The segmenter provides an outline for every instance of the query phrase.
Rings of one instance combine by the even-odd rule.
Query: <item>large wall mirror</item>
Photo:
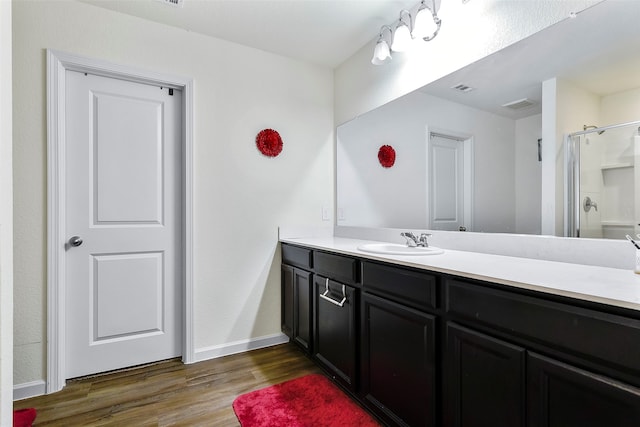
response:
[[[640,120],[640,24],[640,1],[609,1],[599,3],[578,14],[426,86],[339,126],[337,132],[337,225],[418,229],[437,229],[530,234],[540,234],[545,178],[542,174],[542,161],[551,161],[559,167],[555,179],[559,194],[565,193],[564,150],[565,135],[588,130],[597,135],[598,128]],[[378,162],[378,149],[384,145],[392,145],[396,154],[395,165],[385,168]],[[617,214],[603,203],[616,197],[633,198],[633,191],[614,190],[600,202],[598,213]],[[554,143],[556,159],[543,159],[541,146]],[[557,135],[556,141],[541,141],[545,127]],[[567,208],[566,196],[561,195],[558,210]],[[639,222],[640,212],[632,212],[632,221]],[[633,202],[617,203],[621,206],[639,206]],[[631,144],[639,138],[627,138],[623,143]],[[603,222],[615,222],[615,218],[603,218]],[[607,232],[589,237],[608,237]],[[558,212],[560,217],[570,213]]]

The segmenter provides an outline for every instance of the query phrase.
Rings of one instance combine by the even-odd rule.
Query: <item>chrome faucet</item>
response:
[[[587,196],[583,201],[583,208],[585,212],[588,212],[593,208],[596,210],[594,211],[598,211],[598,207],[597,203]]]
[[[427,239],[432,234],[425,233],[421,233],[419,238],[415,236],[412,232],[401,232],[401,236],[405,238],[408,247],[429,247]]]

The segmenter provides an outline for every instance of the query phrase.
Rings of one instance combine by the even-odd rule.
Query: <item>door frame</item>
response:
[[[65,118],[66,71],[75,71],[128,81],[182,90],[182,160],[181,164],[182,218],[182,266],[183,270],[182,297],[182,363],[195,363],[194,335],[193,264],[193,104],[194,83],[193,79],[150,71],[79,56],[47,48],[47,178],[47,240],[47,371],[46,394],[62,390],[66,382],[65,368],[66,356],[65,318],[66,260],[63,242],[66,238],[65,169]]]
[[[426,126],[426,166],[425,170],[426,174],[425,178],[426,186],[426,202],[427,228],[431,228],[431,201],[430,180],[431,170],[430,166],[431,146],[431,138],[432,134],[448,138],[462,141],[463,151],[463,189],[464,193],[463,198],[463,220],[468,231],[473,231],[474,223],[474,187],[473,183],[474,171],[474,135],[434,127]]]

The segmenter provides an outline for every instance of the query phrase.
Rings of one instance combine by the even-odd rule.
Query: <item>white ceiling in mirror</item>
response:
[[[541,82],[553,77],[567,80],[595,94],[602,96],[640,86],[640,57],[632,52],[640,52],[640,27],[637,20],[640,15],[640,2],[625,0],[603,2],[549,28],[428,85],[421,90],[428,94],[515,119],[541,113]],[[505,104],[527,98],[535,102],[532,107],[515,110],[501,107]],[[474,91],[464,92],[456,91],[451,88],[461,84],[472,87]]]

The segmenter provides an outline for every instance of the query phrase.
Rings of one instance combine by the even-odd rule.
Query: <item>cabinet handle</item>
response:
[[[346,289],[344,283],[342,286],[342,293],[343,297],[341,301],[338,301],[333,299],[328,296],[329,292],[329,280],[327,277],[325,284],[325,291],[324,293],[319,295],[320,297],[321,298],[331,303],[340,307],[343,307],[347,299],[346,296]]]

